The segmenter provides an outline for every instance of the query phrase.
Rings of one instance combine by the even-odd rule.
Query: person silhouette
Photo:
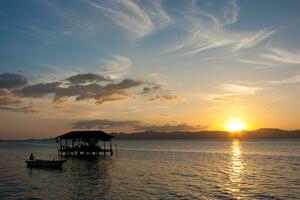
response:
[[[33,161],[31,160],[34,160],[34,157],[32,153],[31,152],[29,159],[29,160]]]

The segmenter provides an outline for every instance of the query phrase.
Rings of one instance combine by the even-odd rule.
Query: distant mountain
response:
[[[274,128],[262,128],[257,130],[249,131],[244,131],[232,133],[225,131],[203,131],[191,132],[187,131],[175,132],[169,132],[149,131],[129,133],[111,133],[116,139],[127,140],[153,140],[176,139],[218,139],[223,140],[236,138],[237,139],[296,139],[300,139],[300,130],[295,130],[291,131],[278,129]],[[51,141],[55,141],[55,138],[48,138],[44,139],[34,139],[12,140],[0,140],[1,141],[23,141],[30,142]]]
[[[251,131],[243,131],[235,133],[232,133],[224,131],[209,131],[187,132],[166,132],[148,131],[132,133],[131,134],[125,133],[111,133],[114,137],[118,139],[139,140],[156,139],[154,140],[161,139],[230,139],[234,138],[243,139],[300,139],[300,130],[289,131],[285,130],[278,129],[272,128],[264,128]]]
[[[49,141],[55,141],[55,138],[42,138],[40,139],[31,138],[27,139],[7,139],[1,140],[0,138],[0,143],[1,141],[10,142],[14,142],[18,141],[25,142],[37,142],[46,141],[44,142]]]

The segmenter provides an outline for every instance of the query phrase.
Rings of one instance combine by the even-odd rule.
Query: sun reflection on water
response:
[[[241,150],[240,142],[238,140],[234,140],[231,147],[231,151],[232,169],[232,173],[230,174],[234,175],[230,179],[234,182],[239,182],[240,178],[240,174],[242,173],[243,168],[244,168],[242,159]]]
[[[240,142],[237,140],[233,140],[231,147],[231,158],[230,169],[229,177],[231,182],[230,187],[229,189],[234,196],[238,199],[242,197],[239,195],[240,187],[240,183],[242,182],[242,178],[241,178],[243,173],[244,167],[242,156],[242,151]]]

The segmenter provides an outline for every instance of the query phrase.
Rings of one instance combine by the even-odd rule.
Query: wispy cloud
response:
[[[129,69],[132,65],[133,64],[130,58],[122,56],[116,55],[115,55],[111,58],[103,61],[104,69],[100,72],[112,79],[117,79],[122,77],[127,74],[127,73]]]
[[[246,49],[251,48],[257,45],[268,38],[273,34],[276,32],[273,30],[268,29],[264,29],[256,32],[244,33],[238,34],[235,41],[233,47],[234,50]]]
[[[235,23],[238,19],[238,16],[240,12],[239,4],[238,6],[237,0],[229,0],[226,6],[224,14],[224,22],[222,23],[227,24],[231,24]]]
[[[79,3],[82,10],[77,10],[73,8],[75,7],[68,7],[60,5],[61,1],[38,1],[47,7],[54,13],[62,19],[67,21],[68,23],[78,27],[86,31],[91,31],[91,32],[95,31],[97,24],[96,20],[93,18],[87,18],[87,16],[81,11],[87,7],[85,2],[83,1],[78,1],[75,3]],[[62,33],[66,36],[69,36],[73,33],[70,31],[66,31]]]
[[[48,30],[37,26],[31,25],[25,25],[15,24],[10,26],[8,25],[4,25],[0,27],[0,30],[23,35],[32,38],[41,42],[45,44],[48,44],[50,41],[55,39],[55,31]]]
[[[161,6],[159,1],[153,1],[151,9],[148,9],[148,13],[145,9],[142,9],[139,3],[135,1],[129,0],[109,0],[111,1],[91,2],[90,1],[90,5],[105,15],[118,25],[129,32],[135,36],[140,37],[147,35],[153,31],[154,31],[156,27],[160,27],[166,25],[171,22],[171,18],[167,14]]]
[[[225,91],[229,92],[230,95],[252,95],[256,93],[258,91],[263,89],[261,87],[245,85],[237,84],[222,84],[220,88]]]
[[[144,10],[147,12],[151,19],[154,23],[156,27],[160,28],[168,25],[174,22],[173,20],[168,14],[164,8],[163,8],[160,0],[152,0],[151,2],[150,0],[150,5]]]
[[[154,25],[151,20],[149,16],[142,10],[136,2],[129,0],[125,1],[117,0],[111,0],[113,1],[108,1],[107,0],[106,5],[98,4],[94,2],[89,3],[101,12],[102,12],[113,21],[120,26],[130,32],[140,37],[148,34],[154,29]]]
[[[268,81],[266,81],[266,83],[275,84],[296,84],[300,83],[300,74],[296,74],[298,75],[293,76],[283,79]]]
[[[274,66],[276,66],[276,63],[273,63],[273,62],[260,59],[256,58],[258,59],[248,59],[247,57],[247,59],[239,57],[238,56],[238,61],[242,63],[250,64],[258,66],[264,66],[262,67],[258,67],[261,68],[266,68]]]
[[[250,95],[254,95],[259,91],[263,90],[264,88],[249,84],[245,84],[229,83],[223,83],[217,88],[221,90],[219,93],[211,94],[206,96],[208,100],[216,102],[225,103],[229,103],[231,102],[233,97],[236,97]]]
[[[61,18],[76,27],[80,27],[82,31],[94,32],[103,26],[103,20],[99,14],[100,13],[108,18],[117,25],[128,32],[131,36],[138,37],[142,37],[148,34],[171,23],[172,20],[162,6],[160,0],[155,0],[147,2],[142,2],[131,0],[93,0],[89,1],[76,1],[77,6],[67,7],[60,2],[50,1],[43,1],[42,3],[54,13]],[[73,35],[73,32],[68,30],[63,32],[63,36],[68,36]]]
[[[253,55],[248,56],[237,56],[237,60],[240,62],[248,64],[256,65],[258,69],[259,68],[268,68],[278,66],[294,66],[300,64],[300,51],[293,51],[275,47],[269,46],[265,48],[263,48],[263,51],[258,52],[254,52]]]
[[[198,6],[196,1],[192,1],[191,5],[185,10],[183,19],[184,18],[178,26],[181,30],[182,29],[187,32],[187,36],[180,42],[174,45],[167,50],[172,52],[173,51],[178,53],[181,55],[194,55],[203,51],[212,49],[221,48],[226,48],[229,52],[239,51],[245,49],[253,48],[262,42],[270,37],[275,31],[271,29],[263,29],[256,31],[249,32],[235,31],[230,30],[226,25],[234,23],[237,21],[240,10],[238,5],[236,1],[229,0],[225,9],[224,14],[221,18],[213,15],[214,14],[201,10]]]
[[[299,51],[293,52],[279,48],[270,47],[268,50],[270,51],[267,53],[262,54],[261,57],[262,57],[268,60],[275,62],[277,62],[289,64],[300,64],[300,53]]]
[[[77,69],[74,66],[71,70],[70,68],[72,67],[61,65],[63,66],[59,66],[46,64],[45,65],[41,65],[41,66],[45,72],[36,74],[29,80],[30,82],[30,84],[36,84],[42,82],[52,82],[64,80],[67,77],[69,77],[80,73],[83,70]]]
[[[95,74],[99,74],[107,79],[119,79],[128,74],[129,71],[133,63],[129,57],[117,55],[113,55],[106,59],[100,61],[100,67],[99,64],[88,66],[80,66],[76,67],[72,66],[67,66],[61,65],[63,66],[49,65],[41,65],[47,73],[39,74],[36,75],[30,80],[31,84],[42,82],[51,82],[64,80],[67,77],[75,76],[79,74],[88,74],[90,73]]]

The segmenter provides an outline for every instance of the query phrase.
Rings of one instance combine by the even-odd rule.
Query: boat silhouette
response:
[[[27,167],[32,168],[46,168],[57,169],[61,169],[63,164],[66,160],[42,160],[38,159],[36,160],[26,160],[27,166]]]

